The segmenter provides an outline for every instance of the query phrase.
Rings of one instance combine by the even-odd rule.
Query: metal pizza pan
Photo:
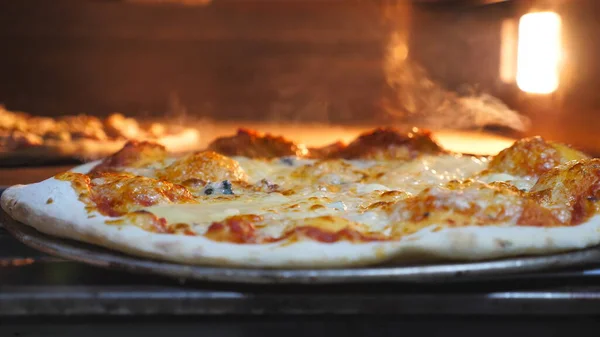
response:
[[[44,234],[31,227],[12,219],[4,212],[0,210],[0,222],[13,236],[26,245],[51,255],[80,262],[99,267],[146,274],[156,274],[183,280],[191,280],[256,284],[321,284],[375,282],[414,282],[427,283],[473,281],[531,273],[584,267],[600,263],[600,247],[553,255],[515,258],[481,262],[416,265],[389,265],[369,267],[332,269],[255,269],[187,265],[153,260],[131,256],[89,244],[59,238]]]

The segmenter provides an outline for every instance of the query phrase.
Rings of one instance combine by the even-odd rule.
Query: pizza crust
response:
[[[39,183],[12,187],[3,192],[0,202],[2,207],[11,217],[44,233],[85,242],[138,256],[186,264],[224,266],[278,268],[324,268],[361,266],[385,263],[409,263],[448,260],[472,261],[524,255],[550,254],[589,247],[600,243],[600,216],[594,216],[583,224],[571,227],[555,227],[551,228],[495,226],[450,228],[434,231],[432,226],[393,242],[352,243],[348,242],[324,243],[313,241],[284,242],[267,244],[237,244],[213,241],[201,236],[184,236],[148,232],[131,225],[106,225],[105,220],[115,220],[96,213],[90,216],[69,182],[51,178]],[[90,163],[75,170],[85,172],[96,164]]]
[[[66,141],[47,139],[43,144],[15,150],[0,150],[0,160],[5,165],[35,164],[42,162],[56,162],[75,159],[83,161],[87,161],[94,160],[108,156],[120,150],[129,140],[106,140],[78,139]],[[198,150],[201,140],[198,132],[194,129],[186,129],[179,133],[168,135],[152,141],[164,145],[169,152],[176,153],[180,153]]]

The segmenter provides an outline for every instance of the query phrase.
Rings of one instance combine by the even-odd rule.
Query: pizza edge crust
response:
[[[107,140],[78,139],[69,141],[51,140],[47,140],[43,144],[15,150],[4,150],[0,149],[0,160],[12,161],[34,159],[39,161],[49,159],[57,160],[62,159],[78,159],[86,161],[99,159],[113,154],[121,149],[130,140]],[[166,147],[167,151],[174,153],[179,153],[199,150],[199,146],[201,138],[199,132],[193,129],[186,129],[181,132],[151,140]]]
[[[4,192],[0,200],[1,206],[12,218],[47,234],[89,243],[136,256],[186,264],[221,266],[279,268],[321,268],[362,266],[386,263],[417,263],[450,260],[473,261],[525,255],[537,255],[557,253],[589,247],[600,243],[600,215],[596,215],[583,224],[571,227],[542,228],[538,227],[506,227],[498,226],[450,228],[434,231],[436,224],[405,237],[400,241],[355,243],[346,242],[324,243],[308,240],[289,243],[285,242],[265,244],[238,244],[213,241],[202,236],[187,236],[147,232],[133,225],[106,225],[105,220],[115,220],[95,213],[91,219],[69,182],[51,178],[36,184],[12,186]],[[91,163],[74,169],[80,172],[88,171]]]

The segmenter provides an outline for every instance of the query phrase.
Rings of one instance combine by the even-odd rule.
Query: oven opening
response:
[[[561,43],[561,20],[559,14],[552,12],[536,12],[523,15],[519,21],[518,48],[518,55],[516,81],[519,88],[525,92],[537,94],[549,94],[557,90],[559,83],[559,68],[562,56]]]
[[[198,150],[218,137],[231,135],[240,127],[283,136],[308,146],[322,146],[336,141],[349,142],[361,133],[376,127],[389,126],[408,131],[413,127],[431,130],[441,144],[453,151],[493,155],[517,138],[536,135],[570,144],[593,153],[600,152],[600,146],[590,139],[600,121],[593,112],[600,103],[592,89],[600,72],[593,61],[597,43],[586,33],[592,29],[592,2],[514,1],[331,1],[227,0],[223,1],[189,0],[61,1],[59,5],[42,4],[50,14],[28,25],[13,25],[0,36],[6,62],[0,66],[7,75],[0,80],[0,102],[7,109],[0,111],[0,141],[7,154],[19,146],[30,148],[47,140],[59,141],[67,136],[54,130],[37,135],[53,118],[71,126],[67,116],[84,115],[90,125],[103,125],[117,111],[126,118],[121,129],[93,135],[97,139],[146,137],[169,134],[167,129],[196,129],[198,134],[195,145]],[[14,4],[0,11],[0,26],[12,22],[1,18],[11,12],[16,17],[34,17],[36,12],[25,4]],[[11,122],[21,110],[35,119],[20,124]],[[95,131],[86,130],[69,139],[84,138]]]

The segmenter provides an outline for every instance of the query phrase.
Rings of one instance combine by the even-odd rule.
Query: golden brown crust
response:
[[[429,131],[414,128],[409,132],[401,132],[392,128],[379,128],[372,131],[362,134],[347,146],[336,151],[328,149],[328,158],[359,159],[404,160],[413,159],[423,154],[440,154],[446,152],[433,140]]]
[[[343,142],[339,141],[322,147],[312,147],[308,149],[308,158],[317,159],[333,158],[336,154],[343,150],[347,146]]]
[[[148,127],[142,127],[135,119],[126,117],[118,113],[114,113],[103,120],[93,116],[83,115],[64,116],[55,118],[34,116],[25,113],[9,111],[0,106],[0,152],[15,153],[15,156],[35,156],[31,149],[39,149],[50,153],[45,155],[50,159],[54,156],[64,159],[71,157],[91,159],[106,155],[107,150],[94,150],[93,144],[106,144],[111,149],[128,140],[150,140],[163,142],[175,151],[179,147],[187,149],[194,146],[189,144],[194,140],[192,136],[194,130],[154,123]],[[78,153],[75,153],[73,144],[81,144],[76,147]],[[180,144],[178,137],[181,137]]]
[[[510,147],[502,151],[492,159],[489,165],[489,172],[501,172],[521,176],[538,176],[548,171],[554,167],[569,160],[575,160],[587,158],[585,154],[572,149],[565,145],[547,142],[542,138],[538,136],[519,140]]]
[[[530,192],[531,197],[541,205],[550,209],[564,224],[577,224],[582,222],[600,210],[600,159],[587,159],[579,161],[572,161],[554,168],[541,176]]]
[[[123,215],[144,207],[172,203],[195,203],[195,199],[185,187],[165,181],[122,173],[99,173],[92,179],[87,175],[71,172],[67,172],[54,177],[60,180],[70,181],[80,196],[80,200],[93,205],[92,210],[96,210],[101,214],[113,217]]]
[[[520,225],[549,227],[562,225],[551,212],[528,198],[512,186],[503,183],[487,184],[471,181],[452,182],[443,187],[428,188],[416,196],[402,200],[391,207],[392,217],[396,225],[393,229],[394,233],[401,235],[411,234],[429,226],[437,224],[444,227],[481,226],[510,223]]]
[[[90,174],[95,174],[105,172],[115,172],[120,171],[121,168],[139,168],[164,161],[168,153],[164,146],[157,144],[158,143],[143,141],[144,142],[134,141],[129,141],[123,148],[114,154],[106,158],[98,165],[93,168]]]
[[[208,149],[229,156],[243,156],[251,158],[273,158],[287,156],[295,156],[319,159],[394,159],[404,160],[413,159],[422,154],[436,154],[445,152],[431,137],[431,132],[414,128],[408,132],[401,132],[392,128],[379,128],[372,131],[362,134],[347,146],[340,141],[323,147],[314,147],[307,150],[304,146],[296,144],[282,137],[276,137],[269,134],[264,135],[254,130],[240,129],[235,136],[218,138],[209,145]]]
[[[223,137],[218,138],[208,145],[208,149],[228,156],[243,156],[251,158],[273,158],[287,156],[305,156],[307,152],[306,148],[280,136],[273,136],[269,134],[262,134],[254,130],[240,128],[235,136]]]
[[[39,136],[29,133],[17,130],[4,130],[0,129],[0,150],[10,151],[18,149],[22,149],[27,148],[38,146],[43,144],[43,139]]]
[[[97,140],[107,140],[108,138],[101,120],[97,117],[85,115],[77,115],[75,116],[68,116],[60,117],[56,122],[53,129],[54,132],[59,132],[63,131],[69,133],[72,139],[83,138]]]
[[[206,182],[214,182],[226,180],[233,181],[247,181],[248,177],[237,161],[212,151],[205,151],[188,155],[174,162],[159,173],[160,178],[176,183],[183,183],[188,180],[200,180]]]
[[[105,131],[108,136],[113,138],[134,139],[139,136],[142,131],[139,124],[136,120],[132,118],[128,118],[123,115],[119,113],[115,113],[107,117],[104,121],[104,127]]]

